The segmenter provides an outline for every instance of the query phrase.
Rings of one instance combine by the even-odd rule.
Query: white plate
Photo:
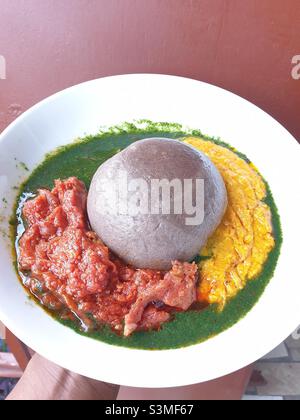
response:
[[[276,273],[259,302],[244,319],[230,329],[205,343],[181,349],[164,351],[150,351],[126,349],[108,345],[79,335],[57,323],[36,305],[29,303],[14,270],[8,240],[0,236],[0,318],[22,341],[47,358],[66,368],[95,379],[136,387],[170,387],[190,384],[210,380],[230,373],[250,364],[270,351],[286,338],[300,322],[299,229],[300,206],[299,201],[300,149],[294,138],[277,122],[255,106],[235,95],[219,88],[193,80],[170,76],[156,75],[127,75],[105,78],[85,83],[56,94],[37,105],[18,118],[0,137],[0,187],[1,215],[7,217],[11,211],[16,193],[12,188],[19,185],[25,174],[21,169],[16,169],[15,157],[32,169],[42,160],[45,153],[82,135],[96,132],[101,125],[110,125],[142,118],[158,121],[178,122],[203,131],[212,136],[219,136],[245,154],[256,164],[270,184],[282,221],[284,242]],[[2,196],[8,199],[7,209],[3,209]],[[4,229],[8,230],[8,223],[6,219],[0,223]]]

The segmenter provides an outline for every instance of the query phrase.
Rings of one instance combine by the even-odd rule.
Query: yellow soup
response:
[[[228,298],[235,296],[239,291],[245,287],[247,281],[255,278],[261,272],[269,254],[276,244],[272,232],[271,210],[263,201],[266,196],[266,188],[263,179],[253,166],[228,149],[209,141],[193,137],[188,137],[183,140],[207,155],[219,170],[225,182],[228,194],[228,207],[222,222],[201,252],[200,256],[211,257],[201,261],[199,265],[200,271],[200,280],[198,293],[199,301],[210,303],[217,303],[222,310]]]

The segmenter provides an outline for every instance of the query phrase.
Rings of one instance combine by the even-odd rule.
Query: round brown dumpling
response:
[[[94,175],[88,195],[88,215],[92,228],[111,251],[126,262],[138,268],[148,268],[162,270],[170,270],[172,261],[190,261],[196,256],[220,223],[227,206],[227,193],[222,177],[214,165],[207,156],[188,145],[176,140],[161,138],[153,138],[137,141],[102,164]]]

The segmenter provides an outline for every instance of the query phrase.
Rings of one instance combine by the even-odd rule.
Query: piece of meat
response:
[[[34,264],[36,259],[35,250],[41,239],[38,225],[33,225],[27,229],[20,240],[19,247],[19,255],[18,260],[21,270],[30,270]]]
[[[175,260],[171,271],[165,274],[164,278],[157,282],[151,282],[144,288],[139,288],[138,298],[131,308],[129,313],[125,316],[125,322],[124,335],[127,336],[131,335],[138,327],[138,325],[142,318],[145,309],[151,302],[160,301],[169,306],[177,309],[186,310],[189,308],[196,299],[197,264],[181,263]]]
[[[194,262],[193,264],[187,263],[180,263],[177,261],[173,263],[172,270],[166,273],[164,278],[165,286],[165,291],[163,299],[161,299],[166,305],[180,309],[186,311],[196,300],[196,287],[198,267]]]
[[[19,260],[20,266],[23,270],[31,270],[35,277],[43,280],[52,291],[59,286],[64,285],[66,290],[69,295],[81,298],[89,294],[100,293],[105,289],[111,273],[114,269],[114,265],[109,259],[108,249],[103,245],[94,233],[86,231],[86,204],[87,192],[83,183],[76,178],[71,178],[65,181],[56,180],[53,192],[40,189],[37,197],[24,204],[23,215],[29,227],[24,234],[20,241],[20,256]]]
[[[26,220],[27,224],[30,226],[44,222],[54,209],[59,206],[59,201],[57,197],[49,191],[44,189],[40,189],[36,198],[32,200],[27,201],[24,205],[23,210],[23,215]]]
[[[62,236],[49,241],[47,254],[50,262],[49,269],[58,279],[65,281],[66,292],[73,297],[82,298],[90,294],[100,293],[105,290],[111,274],[115,269],[114,264],[110,262],[107,248],[98,240],[95,240],[82,230],[69,227],[64,232]]]
[[[83,229],[87,228],[86,204],[87,202],[87,192],[84,183],[74,177],[72,177],[65,181],[57,180],[55,182],[55,187],[53,193],[58,196],[59,200],[66,215],[68,220],[68,225],[76,228]]]
[[[40,189],[37,197],[25,203],[23,210],[23,215],[29,227],[38,226],[40,235],[43,239],[47,239],[53,236],[58,235],[68,226],[66,215],[61,206],[58,197],[48,190]]]
[[[106,292],[97,295],[97,306],[95,311],[94,309],[94,316],[99,322],[109,324],[115,330],[120,333],[122,333],[124,329],[123,322],[126,314],[129,312],[132,305],[136,300],[138,291],[137,285],[134,280],[134,276],[135,272],[130,269],[127,270],[122,268],[118,262],[119,270],[115,278],[111,279]]]
[[[51,214],[43,221],[38,222],[38,225],[40,230],[40,234],[43,239],[47,239],[57,235],[57,236],[61,236],[64,230],[67,228],[68,224],[66,215],[63,210],[61,206],[60,206],[56,208],[55,208]]]
[[[170,320],[171,316],[170,313],[166,312],[167,311],[157,309],[155,306],[151,305],[146,308],[144,312],[141,320],[138,325],[137,330],[139,331],[158,330],[161,326],[164,323]]]

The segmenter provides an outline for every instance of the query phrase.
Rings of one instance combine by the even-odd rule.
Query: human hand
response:
[[[36,354],[35,354],[17,385],[6,400],[116,400],[120,386],[90,379],[66,370]]]

